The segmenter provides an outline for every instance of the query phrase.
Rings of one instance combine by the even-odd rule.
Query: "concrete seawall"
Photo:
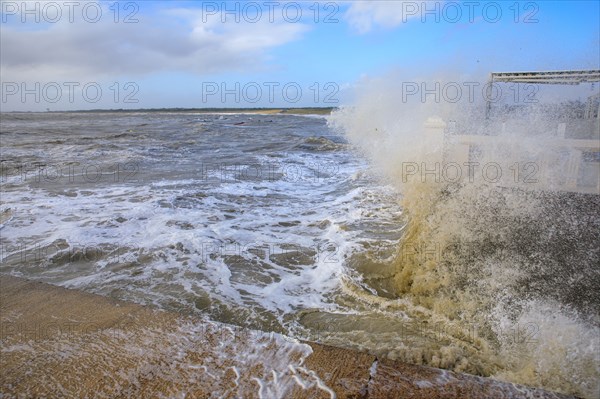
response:
[[[78,291],[0,274],[0,397],[73,397],[144,398],[148,397],[193,398],[405,398],[564,398],[571,397],[474,376],[379,359],[370,354],[308,342],[301,342],[276,334],[247,330],[180,315]]]

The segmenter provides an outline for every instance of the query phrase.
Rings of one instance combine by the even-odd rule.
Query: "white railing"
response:
[[[483,153],[488,155],[488,160],[493,159],[508,165],[518,162],[532,164],[532,178],[526,181],[528,188],[549,191],[562,191],[584,193],[600,194],[600,139],[583,139],[565,138],[568,132],[566,123],[559,123],[551,138],[546,138],[536,144],[535,138],[523,138],[521,142],[513,136],[502,134],[495,136],[474,135],[448,134],[448,126],[438,118],[430,118],[424,126],[426,135],[443,144],[443,152],[439,158],[445,163],[453,162],[459,165],[480,161],[477,155]],[[527,150],[535,149],[533,154]],[[527,146],[523,141],[528,140]],[[504,130],[501,125],[499,130]]]

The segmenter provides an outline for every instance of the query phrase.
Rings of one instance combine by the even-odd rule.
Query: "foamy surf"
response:
[[[509,111],[493,120],[470,117],[466,109],[446,104],[402,102],[393,82],[405,80],[389,76],[385,79],[366,82],[356,105],[333,112],[329,120],[331,128],[344,133],[395,188],[409,221],[402,238],[397,243],[397,256],[392,262],[383,262],[387,276],[369,279],[369,272],[364,277],[371,289],[352,288],[352,295],[380,308],[395,307],[412,319],[425,323],[425,328],[413,335],[434,334],[434,325],[441,325],[440,341],[451,342],[433,353],[427,351],[436,345],[422,345],[417,361],[462,370],[594,398],[599,390],[600,367],[598,348],[597,292],[599,288],[597,235],[599,196],[556,192],[569,172],[553,144],[556,134],[556,123],[563,122],[555,109],[548,113],[543,107],[531,107],[522,113]],[[487,146],[480,145],[470,156],[471,164],[455,164],[473,174],[461,180],[450,174],[444,162],[460,130],[492,135]],[[491,178],[474,169],[473,164],[501,168],[509,178]],[[539,180],[526,180],[518,172],[544,174],[545,187],[540,188]],[[408,361],[414,361],[414,349],[389,352]],[[387,293],[383,299],[369,292],[372,288]],[[458,121],[449,130],[444,120]],[[528,172],[513,165],[529,166]],[[543,159],[555,159],[553,163],[542,163]],[[468,350],[467,342],[475,346]]]
[[[589,397],[597,371],[596,346],[584,343],[597,334],[597,322],[589,310],[594,303],[595,269],[582,267],[579,271],[559,257],[562,230],[572,238],[585,237],[589,227],[570,219],[570,212],[551,211],[566,199],[529,194],[522,186],[499,190],[493,185],[418,184],[403,180],[403,162],[421,163],[436,159],[441,146],[432,133],[448,115],[424,108],[400,113],[398,104],[380,100],[377,107],[366,101],[333,114],[328,120],[287,115],[251,116],[246,115],[124,114],[31,115],[17,121],[5,120],[2,208],[13,210],[2,229],[2,272],[184,313],[205,316],[217,321],[368,351],[380,357],[503,379]],[[548,303],[561,303],[559,337],[549,346],[550,337],[530,329],[542,325]],[[574,368],[559,369],[563,362],[549,354],[554,347],[566,351],[575,346]],[[277,395],[276,375],[259,382],[264,395]],[[320,384],[295,364],[296,384]],[[570,254],[586,263],[596,259],[593,251],[582,257],[589,242]],[[560,288],[563,274],[581,283],[578,291]],[[44,123],[63,133],[69,140],[57,141],[55,131],[39,130]],[[106,163],[107,150],[117,155],[117,164]],[[515,245],[514,235],[528,239],[528,246]],[[84,128],[89,119],[97,118],[94,130]],[[592,227],[598,222],[595,214],[586,214]],[[528,361],[518,361],[521,353],[532,354]],[[235,382],[239,366],[228,371]],[[32,156],[33,143],[44,150]],[[243,122],[253,129],[240,129],[234,124]],[[33,138],[21,134],[23,123]],[[420,138],[425,125],[426,147]]]

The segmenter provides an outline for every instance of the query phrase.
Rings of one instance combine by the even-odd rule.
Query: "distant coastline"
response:
[[[328,115],[337,107],[299,107],[297,108],[166,108],[134,109],[105,109],[52,111],[10,111],[1,113],[27,113],[25,114],[34,113],[131,113],[142,112],[146,113],[150,112],[163,113],[241,113],[268,114],[287,114],[306,115],[311,114],[324,115]]]

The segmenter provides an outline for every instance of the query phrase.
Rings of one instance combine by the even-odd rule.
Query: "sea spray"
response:
[[[406,97],[402,91],[404,87],[397,75],[361,82],[356,104],[333,113],[329,120],[330,128],[343,132],[360,153],[368,157],[380,175],[394,184],[408,220],[387,282],[376,279],[375,293],[383,286],[394,288],[393,298],[370,298],[369,303],[388,302],[418,319],[418,308],[430,311],[425,317],[432,322],[476,326],[479,351],[463,350],[450,355],[452,344],[429,355],[423,353],[414,359],[407,349],[401,359],[488,375],[508,380],[590,397],[597,393],[600,370],[598,355],[598,295],[600,291],[598,239],[600,202],[597,194],[586,195],[563,191],[573,176],[569,151],[560,141],[565,134],[595,140],[597,120],[575,120],[579,111],[573,104],[551,105],[499,106],[485,119],[483,104],[452,104]],[[444,338],[463,335],[468,328],[445,330]],[[470,145],[461,151],[462,134],[472,136]],[[352,291],[362,297],[377,295],[358,288]],[[449,358],[441,362],[444,352]]]

